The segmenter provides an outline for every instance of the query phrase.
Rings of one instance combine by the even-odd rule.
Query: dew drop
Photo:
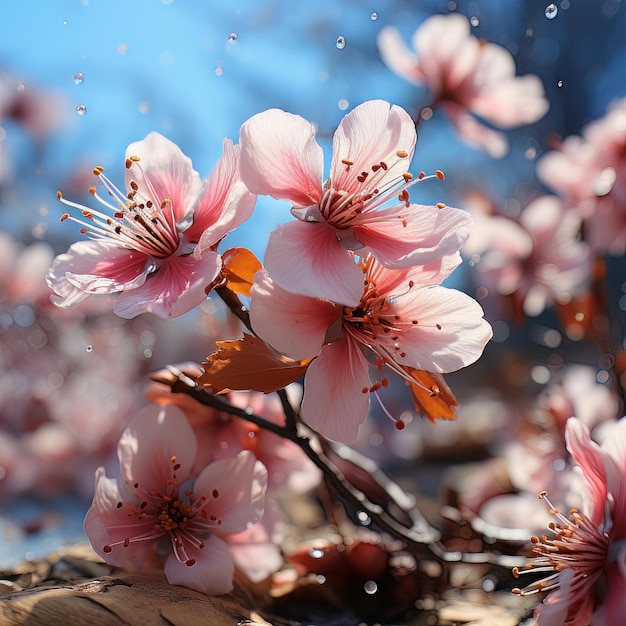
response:
[[[81,116],[85,115],[87,111],[87,107],[83,104],[76,106],[76,113]]]
[[[370,18],[372,21],[376,21],[378,18],[378,14],[375,12],[373,12],[370,17]]]
[[[83,83],[84,81],[84,75],[82,72],[78,72],[74,75],[73,80],[74,84],[79,85]]]
[[[555,18],[557,16],[558,10],[557,6],[554,3],[548,4],[545,9],[545,17],[551,20]]]
[[[237,41],[238,37],[238,36],[236,33],[232,32],[228,35],[227,41],[231,43]]]
[[[88,345],[86,348],[86,352],[90,353],[91,352],[93,351],[93,347],[92,345]]]
[[[479,25],[479,21],[478,17],[474,16],[473,16],[470,18],[470,22],[473,27],[477,27]]]
[[[359,511],[357,514],[357,517],[360,523],[365,526],[369,525],[371,522],[371,520],[368,514],[363,511]]]
[[[346,41],[344,37],[343,36],[339,36],[336,41],[336,47],[339,49],[344,49],[346,44]]]
[[[557,83],[557,87],[560,88],[562,88],[564,83],[562,82],[564,81],[560,80]]]
[[[378,588],[377,583],[371,580],[369,580],[364,583],[364,590],[366,594],[370,595],[374,595],[378,590]]]

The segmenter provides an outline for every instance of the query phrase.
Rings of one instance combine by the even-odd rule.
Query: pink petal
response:
[[[483,124],[459,106],[448,103],[444,108],[450,119],[454,125],[461,139],[469,145],[483,150],[493,158],[501,158],[506,155],[508,148],[508,142],[504,134],[489,128]]]
[[[118,455],[123,479],[130,485],[138,483],[141,490],[148,492],[155,489],[162,494],[174,473],[180,485],[188,478],[196,456],[197,446],[195,435],[184,414],[174,404],[163,407],[147,406],[135,416],[121,436],[118,446]],[[176,464],[181,467],[175,469]]]
[[[143,523],[139,523],[136,516],[129,517],[126,509],[116,507],[122,499],[118,487],[117,480],[106,478],[104,468],[100,467],[96,472],[96,477],[94,497],[92,504],[87,512],[84,523],[84,530],[95,552],[108,563],[122,567],[132,565],[138,568],[142,567],[147,560],[152,560],[155,550],[155,543],[147,541],[131,542],[126,548],[122,545],[114,545],[110,552],[104,552],[103,546],[122,541],[129,536],[153,532],[154,520],[153,516],[146,516]]]
[[[174,554],[169,555],[166,561],[164,571],[169,584],[184,586],[199,591],[208,595],[220,595],[228,593],[233,589],[234,564],[233,559],[224,541],[214,535],[206,540],[203,548],[196,548],[192,546],[186,546],[187,552],[191,559],[196,559],[192,567],[178,561]]]
[[[611,626],[623,623],[626,612],[626,552],[623,548],[617,557],[617,564],[610,564],[607,569],[606,574],[606,579],[607,583],[606,594],[599,605],[594,612],[591,623],[600,626]]]
[[[223,146],[223,154],[207,180],[203,183],[199,198],[194,208],[193,223],[185,232],[185,240],[199,243],[194,253],[198,257],[208,248],[217,244],[228,232],[241,224],[251,216],[256,199],[249,191],[241,180],[239,172],[239,147],[233,145],[232,141],[225,139]]]
[[[126,188],[130,188],[130,181],[135,180],[143,192],[153,189],[155,203],[158,207],[165,198],[170,198],[176,224],[190,219],[195,200],[200,190],[200,176],[193,168],[191,160],[184,154],[177,145],[158,133],[152,131],[144,140],[130,144],[126,151],[126,159],[137,155],[140,159],[138,166],[134,166],[125,173]]]
[[[362,389],[370,387],[368,364],[359,347],[350,339],[345,337],[324,347],[319,356],[310,365],[305,376],[305,388],[302,409],[303,419],[314,429],[327,438],[346,443],[356,440],[359,425],[365,421],[369,406],[369,393],[364,393]]]
[[[402,351],[406,353],[406,357],[395,356],[397,361],[415,368],[444,373],[458,370],[476,361],[481,355],[492,334],[491,326],[483,318],[483,310],[477,302],[462,292],[438,286],[434,286],[398,295],[394,301],[395,309],[402,319],[407,321],[417,320],[418,324],[412,325],[401,336],[399,341]]]
[[[592,440],[588,429],[579,419],[572,417],[567,422],[565,436],[567,448],[576,463],[581,467],[588,489],[588,514],[594,523],[601,524],[605,516],[607,496],[607,479],[603,452],[598,445]]]
[[[400,33],[395,27],[389,26],[385,26],[379,33],[376,41],[381,58],[385,64],[394,72],[403,78],[415,84],[419,84],[425,81],[425,77],[419,66],[417,55],[407,47]]]
[[[354,228],[357,237],[385,267],[398,269],[420,264],[427,264],[439,258],[456,253],[468,238],[473,221],[470,215],[464,211],[450,207],[438,208],[434,206],[411,205],[408,209],[403,206],[398,207],[397,215],[384,221],[373,221]]]
[[[294,359],[302,359],[309,358],[318,354],[324,342],[328,328],[341,318],[342,310],[330,302],[287,292],[272,281],[264,269],[256,274],[251,294],[250,311],[251,326],[256,333],[280,352]]]
[[[323,171],[323,151],[315,141],[315,127],[301,117],[276,109],[271,109],[255,115],[244,123],[240,132],[240,144],[241,148],[240,165],[242,179],[252,193],[269,195],[277,199],[289,200],[296,206],[302,207],[319,203],[322,192],[321,186]]]
[[[114,308],[115,313],[121,317],[129,319],[143,313],[151,313],[163,319],[180,316],[203,302],[207,296],[205,289],[211,284],[221,269],[221,258],[217,253],[209,251],[198,260],[193,256],[173,256],[164,260],[155,273],[151,274],[143,285],[131,291],[124,292],[118,299]]]
[[[89,294],[108,294],[135,288],[146,280],[145,268],[149,258],[144,254],[124,248],[112,243],[100,241],[81,241],[71,245],[67,253],[56,256],[47,276],[47,283],[57,294],[63,296],[74,291],[66,285],[69,284]]]
[[[263,513],[265,494],[267,483],[267,470],[254,456],[250,451],[242,451],[234,458],[215,461],[205,468],[194,483],[194,493],[197,497],[204,496],[212,498],[204,508],[207,514],[217,516],[222,522],[219,532],[228,533],[238,533],[244,531],[259,520]],[[217,491],[218,496],[210,496]]]
[[[264,259],[265,267],[274,281],[285,290],[302,295],[321,298],[350,306],[358,305],[363,291],[363,278],[362,273],[347,250],[338,243],[334,228],[325,223],[293,221],[278,227],[271,233]]]
[[[386,182],[397,178],[407,171],[412,158],[417,137],[414,122],[405,110],[382,100],[372,100],[364,103],[356,107],[342,119],[334,135],[330,180],[334,189],[350,192],[356,191],[361,185],[357,180],[355,173],[363,171],[371,172],[371,168],[382,162],[386,163],[387,169],[377,181],[377,186],[382,187]],[[405,151],[408,156],[402,159],[397,156],[397,151]],[[349,169],[342,161],[349,160],[352,164]]]

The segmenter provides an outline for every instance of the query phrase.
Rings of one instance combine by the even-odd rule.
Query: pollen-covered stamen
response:
[[[148,189],[142,190],[136,181],[130,181],[128,194],[124,194],[105,176],[103,167],[97,167],[93,170],[114,202],[109,202],[98,194],[95,187],[90,188],[90,192],[104,209],[98,210],[67,200],[58,191],[57,198],[67,206],[80,212],[80,219],[66,212],[61,218],[62,221],[69,219],[77,223],[82,227],[81,232],[96,240],[113,240],[126,247],[156,258],[165,258],[178,252],[181,244],[180,237],[176,227],[171,199],[159,199],[148,177],[142,172],[141,180]],[[137,163],[131,159],[127,160],[132,166]]]
[[[531,537],[534,553],[539,555],[521,569],[515,568],[513,573],[516,578],[526,573],[549,573],[547,577],[532,583],[523,588],[517,588],[512,591],[519,595],[529,595],[559,587],[559,572],[569,568],[574,572],[573,585],[585,585],[592,589],[597,579],[602,576],[608,559],[610,540],[608,534],[602,531],[585,515],[576,509],[570,510],[568,518],[555,508],[544,491],[538,496],[548,504],[551,513],[557,519],[548,526],[553,535],[552,539],[545,535]]]
[[[370,213],[391,201],[404,203],[409,208],[410,202],[408,189],[419,181],[435,177],[440,178],[444,175],[438,170],[435,175],[427,176],[423,173],[415,178],[410,172],[406,171],[392,178],[388,176],[387,172],[401,161],[409,157],[409,152],[402,150],[398,150],[390,162],[381,161],[370,166],[369,170],[364,170],[355,174],[357,185],[354,191],[337,190],[333,186],[333,181],[329,179],[326,184],[319,208],[321,215],[335,228],[348,228],[359,222],[359,216],[366,214],[368,222],[385,220],[390,218],[383,210],[374,216]],[[350,172],[354,161],[344,157],[341,162],[346,166],[346,172]]]

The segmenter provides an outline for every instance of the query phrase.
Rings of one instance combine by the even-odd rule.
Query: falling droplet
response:
[[[344,37],[343,36],[339,36],[336,41],[336,47],[339,49],[344,49],[346,44],[346,41]]]
[[[73,80],[74,84],[79,85],[83,83],[84,81],[84,74],[81,72],[77,72],[74,76]]]
[[[377,583],[371,580],[369,580],[364,583],[364,590],[366,594],[370,595],[374,595],[378,590],[378,588]]]
[[[88,345],[86,348],[86,352],[90,352],[89,353],[93,351],[93,347],[92,345]]]
[[[548,4],[545,9],[545,17],[551,20],[555,18],[557,16],[558,10],[557,6],[554,3]]]
[[[76,106],[76,113],[81,116],[85,115],[87,111],[87,107],[83,104]]]
[[[63,24],[64,26],[68,25],[68,21],[67,20],[63,20]]]
[[[560,79],[557,83],[557,87],[559,88],[563,87],[563,81],[561,80]]]
[[[372,21],[376,21],[378,18],[378,14],[375,12],[373,12],[370,17],[370,18]]]
[[[237,41],[238,37],[238,36],[236,33],[232,32],[228,35],[228,42],[232,43],[233,42]]]
[[[478,17],[474,16],[473,16],[470,18],[470,22],[473,27],[477,27],[479,25],[479,21]]]

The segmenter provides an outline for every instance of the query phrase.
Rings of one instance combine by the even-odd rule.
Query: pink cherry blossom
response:
[[[626,250],[626,97],[611,104],[605,116],[591,123],[584,128],[581,136],[571,136],[565,139],[559,149],[547,153],[537,162],[537,173],[540,179],[562,197],[566,207],[581,215],[584,221],[584,236],[595,252],[602,254],[622,255]]]
[[[299,359],[316,356],[306,372],[302,412],[304,420],[325,436],[343,442],[354,441],[359,426],[368,414],[369,395],[388,383],[386,378],[371,385],[369,369],[381,370],[386,366],[404,378],[413,381],[405,367],[438,372],[455,371],[476,361],[491,336],[491,327],[482,317],[482,310],[476,302],[461,292],[438,285],[459,264],[460,256],[453,255],[427,265],[401,270],[389,270],[370,256],[360,262],[362,293],[359,303],[351,307],[328,300],[290,293],[278,286],[264,269],[257,273],[252,290],[250,312],[253,329],[263,339],[288,356]]]
[[[119,316],[129,318],[148,312],[163,318],[180,316],[206,299],[205,291],[221,270],[221,258],[214,249],[227,232],[245,221],[253,211],[254,199],[238,176],[238,148],[228,140],[224,140],[224,153],[209,178],[202,182],[190,161],[177,146],[158,133],[150,133],[144,140],[130,145],[127,150],[125,182],[127,193],[116,188],[99,166],[93,170],[112,198],[110,202],[101,197],[93,187],[90,191],[104,208],[96,210],[59,198],[72,209],[82,212],[80,219],[65,213],[62,219],[71,219],[80,223],[91,240],[74,243],[66,253],[58,256],[50,268],[47,278],[48,284],[55,293],[54,302],[65,307],[75,306],[93,294],[119,294],[114,309]]]
[[[147,407],[136,416],[121,437],[118,448],[121,476],[118,480],[107,478],[102,467],[97,471],[94,500],[85,518],[85,530],[95,551],[108,563],[141,571],[153,570],[162,566],[169,583],[184,585],[208,594],[222,594],[231,591],[234,571],[234,562],[227,545],[228,535],[242,532],[257,522],[263,513],[267,476],[264,466],[248,451],[242,451],[234,457],[218,460],[208,465],[196,476],[192,471],[198,447],[193,430],[180,410],[174,406],[163,407]]]
[[[479,255],[480,260],[476,265],[477,272],[486,287],[504,296],[514,295],[515,301],[521,303],[525,316],[537,316],[547,307],[555,303],[567,303],[575,296],[582,294],[588,285],[591,271],[591,257],[589,248],[586,243],[579,240],[580,219],[575,213],[565,210],[559,198],[545,195],[535,199],[523,209],[517,222],[501,216],[476,215],[477,228],[481,233],[479,247],[470,237],[469,250]]]
[[[315,297],[323,297],[352,306],[358,303],[362,289],[361,274],[349,251],[356,251],[361,258],[370,253],[387,268],[404,268],[419,263],[426,263],[457,251],[468,236],[471,220],[467,214],[455,208],[416,205],[409,202],[408,188],[424,176],[413,177],[407,170],[413,155],[416,139],[414,123],[404,109],[380,100],[363,103],[343,118],[334,135],[329,177],[323,185],[323,149],[315,142],[315,126],[299,116],[275,109],[256,114],[241,127],[241,177],[252,192],[290,201],[296,221],[280,226],[271,234],[264,260],[266,269],[279,286],[289,291]]]
[[[538,626],[586,626],[590,624],[609,625],[621,623],[626,612],[626,418],[616,422],[601,447],[591,440],[589,429],[575,417],[568,420],[566,431],[567,448],[582,471],[586,487],[586,506],[583,512],[572,510],[568,518],[554,510],[555,521],[549,526],[554,537],[533,538],[534,551],[539,556],[530,562],[528,567],[515,573],[521,576],[524,572],[536,570],[549,573],[547,577],[514,592],[525,595],[545,591],[550,592],[538,610],[537,619]],[[553,511],[553,505],[543,492],[542,496]]]
[[[428,86],[433,96],[432,108],[441,107],[453,123],[462,139],[470,145],[483,149],[495,157],[503,157],[508,148],[504,134],[491,129],[479,121],[478,117],[501,129],[508,129],[537,122],[550,108],[540,79],[536,75],[515,76],[515,62],[510,53],[501,46],[474,37],[471,33],[468,18],[459,14],[431,16],[415,31],[412,42],[415,53],[407,48],[398,30],[390,26],[383,28],[378,36],[377,42],[382,59],[397,74],[415,84]]]

